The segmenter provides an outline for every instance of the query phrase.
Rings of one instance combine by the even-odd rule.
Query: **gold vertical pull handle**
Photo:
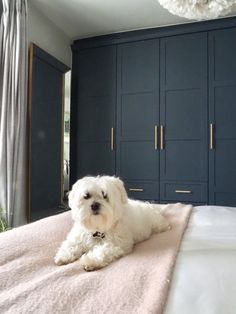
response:
[[[214,148],[214,124],[211,123],[210,126],[210,150],[213,150]]]
[[[154,147],[156,151],[158,147],[157,148],[158,144],[158,128],[155,124],[154,131]]]
[[[164,148],[164,126],[161,125],[160,128],[160,149],[163,150]]]
[[[112,126],[111,131],[111,151],[114,151],[114,129]]]

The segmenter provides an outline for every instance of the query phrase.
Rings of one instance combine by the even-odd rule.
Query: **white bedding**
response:
[[[188,227],[186,231],[176,263],[166,308],[165,314],[236,314],[236,208],[215,206],[200,206],[194,208]]]

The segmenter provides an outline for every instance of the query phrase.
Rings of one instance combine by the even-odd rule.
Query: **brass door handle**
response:
[[[210,150],[213,150],[214,148],[214,124],[211,123],[210,126]]]
[[[156,151],[158,148],[158,128],[155,124],[154,131],[154,147]]]
[[[111,151],[114,151],[114,129],[112,126],[111,131]]]
[[[164,126],[161,125],[160,128],[160,149],[163,150],[164,148]]]
[[[191,190],[175,190],[176,193],[189,194],[193,193],[192,192]]]
[[[138,192],[142,192],[145,190],[141,188],[129,188],[129,191]]]

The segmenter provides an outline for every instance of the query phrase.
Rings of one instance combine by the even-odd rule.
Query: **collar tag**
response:
[[[105,234],[98,231],[97,230],[94,234],[93,232],[93,237],[95,238],[99,238],[103,239],[105,236]]]

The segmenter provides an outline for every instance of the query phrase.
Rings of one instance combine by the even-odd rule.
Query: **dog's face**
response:
[[[101,231],[105,231],[109,229],[119,220],[122,215],[123,208],[128,199],[123,183],[120,179],[108,176],[104,176],[100,177],[86,177],[77,181],[73,186],[72,190],[69,194],[69,205],[72,210],[72,215],[73,219],[86,227],[87,229]]]

